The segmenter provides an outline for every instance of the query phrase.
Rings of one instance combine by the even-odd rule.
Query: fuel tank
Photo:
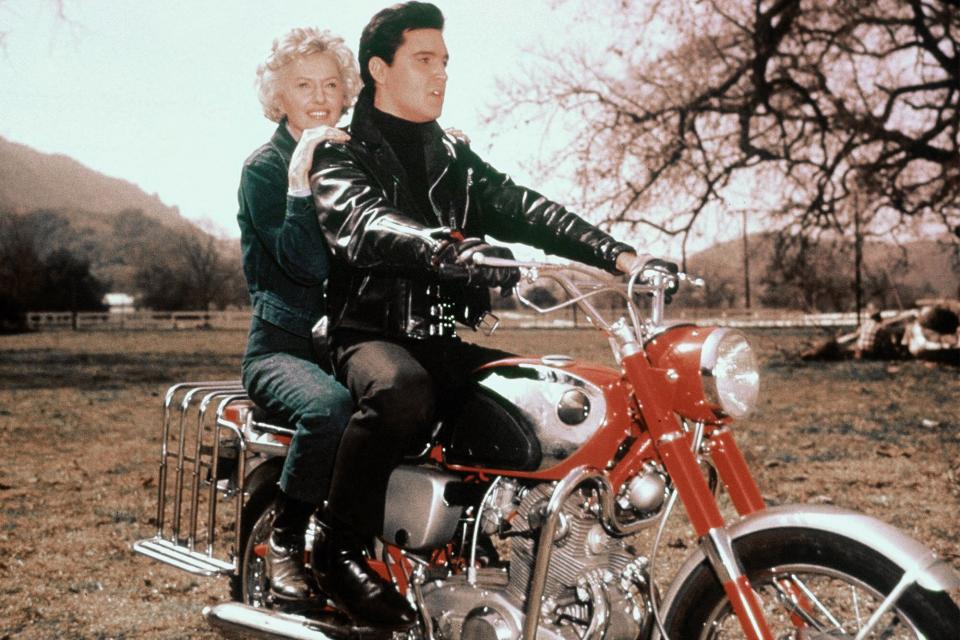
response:
[[[539,359],[512,359],[495,362],[477,371],[470,392],[457,412],[443,427],[440,438],[446,463],[463,466],[533,472],[554,467],[577,451],[605,422],[607,411],[607,400],[601,385],[616,381],[619,377],[616,371],[590,366],[580,366],[567,356],[547,356]]]

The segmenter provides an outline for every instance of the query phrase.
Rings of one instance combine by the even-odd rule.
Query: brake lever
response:
[[[701,288],[705,287],[705,281],[703,278],[684,272],[679,272],[676,274],[679,280],[687,282],[691,286],[697,288]]]
[[[640,282],[648,284],[653,281],[646,273],[650,272],[663,278],[675,278],[678,282],[685,282],[691,286],[697,288],[701,288],[705,287],[705,279],[685,272],[674,272],[657,265],[649,265],[640,270]]]
[[[520,261],[513,259],[499,258],[487,256],[480,252],[475,252],[471,257],[474,264],[478,266],[483,266],[497,268],[517,268],[520,272],[521,278],[531,283],[539,279],[539,269],[544,263],[525,261]]]

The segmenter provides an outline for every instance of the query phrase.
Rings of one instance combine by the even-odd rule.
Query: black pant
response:
[[[382,531],[386,488],[391,472],[400,462],[405,454],[421,450],[438,418],[461,402],[472,371],[482,365],[511,354],[450,339],[411,340],[386,338],[375,334],[341,331],[334,336],[333,355],[338,378],[350,391],[357,405],[339,445],[329,497],[329,508],[334,520],[365,536],[379,535]]]

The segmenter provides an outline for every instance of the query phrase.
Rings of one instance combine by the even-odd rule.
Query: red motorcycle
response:
[[[549,309],[521,300],[542,314],[576,304],[609,339],[619,369],[598,366],[563,356],[505,359],[479,369],[459,414],[440,423],[427,447],[395,470],[389,484],[382,535],[371,543],[370,564],[409,598],[421,614],[417,628],[395,636],[431,640],[604,639],[617,640],[906,638],[960,639],[960,610],[946,591],[960,587],[960,578],[948,564],[902,532],[869,516],[833,507],[800,505],[767,508],[734,438],[733,422],[749,413],[758,398],[758,369],[749,342],[736,330],[664,322],[664,302],[686,276],[650,266],[624,282],[581,267],[487,259],[487,265],[519,267],[529,283],[542,278],[557,282],[569,298]],[[235,381],[176,384],[165,394],[156,536],[133,545],[137,552],[196,574],[229,576],[235,601],[204,609],[208,623],[225,633],[264,638],[341,638],[367,635],[323,600],[283,611],[272,600],[262,563],[279,473],[292,430],[262,415]],[[673,563],[660,552],[669,517],[679,499],[700,543],[684,563]],[[610,323],[595,304],[601,294],[622,297],[627,316]],[[726,520],[716,498],[722,482],[738,515]],[[674,573],[662,594],[655,574],[668,568]]]

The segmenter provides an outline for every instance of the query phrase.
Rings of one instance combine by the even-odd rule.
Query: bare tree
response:
[[[36,290],[40,288],[43,277],[43,257],[37,245],[37,238],[32,228],[24,223],[24,217],[4,211],[0,211],[0,294],[18,301],[25,308]]]
[[[181,236],[180,248],[186,269],[184,275],[187,279],[194,303],[198,309],[208,310],[220,289],[225,285],[230,276],[223,259],[217,240],[213,235],[187,234]]]
[[[0,210],[0,332],[26,329],[24,313],[28,311],[72,311],[99,310],[103,308],[101,300],[105,290],[104,284],[92,274],[90,261],[71,248],[50,239],[65,234],[71,228],[66,219],[53,212],[41,211],[20,215]]]
[[[611,0],[583,5],[581,24],[601,25],[605,49],[593,56],[578,42],[565,51],[551,50],[527,67],[529,80],[502,85],[505,98],[490,112],[490,120],[549,123],[574,129],[575,137],[549,165],[569,167],[583,192],[584,206],[602,207],[608,221],[658,229],[686,240],[703,213],[724,208],[732,190],[754,183],[752,207],[763,210],[789,233],[811,236],[852,234],[855,221],[870,233],[887,233],[917,219],[952,231],[960,222],[960,12],[956,0]]]
[[[46,0],[52,13],[55,23],[64,24],[72,28],[79,27],[78,23],[69,17],[67,6],[70,0]],[[16,14],[18,10],[16,1],[6,0],[0,0],[0,14],[4,13],[12,13]],[[0,27],[0,51],[5,51],[8,39],[11,32],[6,26]]]
[[[246,303],[246,293],[243,285],[241,268],[238,260],[229,249],[228,243],[205,231],[195,229],[178,233],[170,233],[161,246],[155,246],[155,251],[145,256],[134,277],[136,287],[140,291],[144,305],[159,309],[181,309],[208,310],[215,306],[239,305]]]

